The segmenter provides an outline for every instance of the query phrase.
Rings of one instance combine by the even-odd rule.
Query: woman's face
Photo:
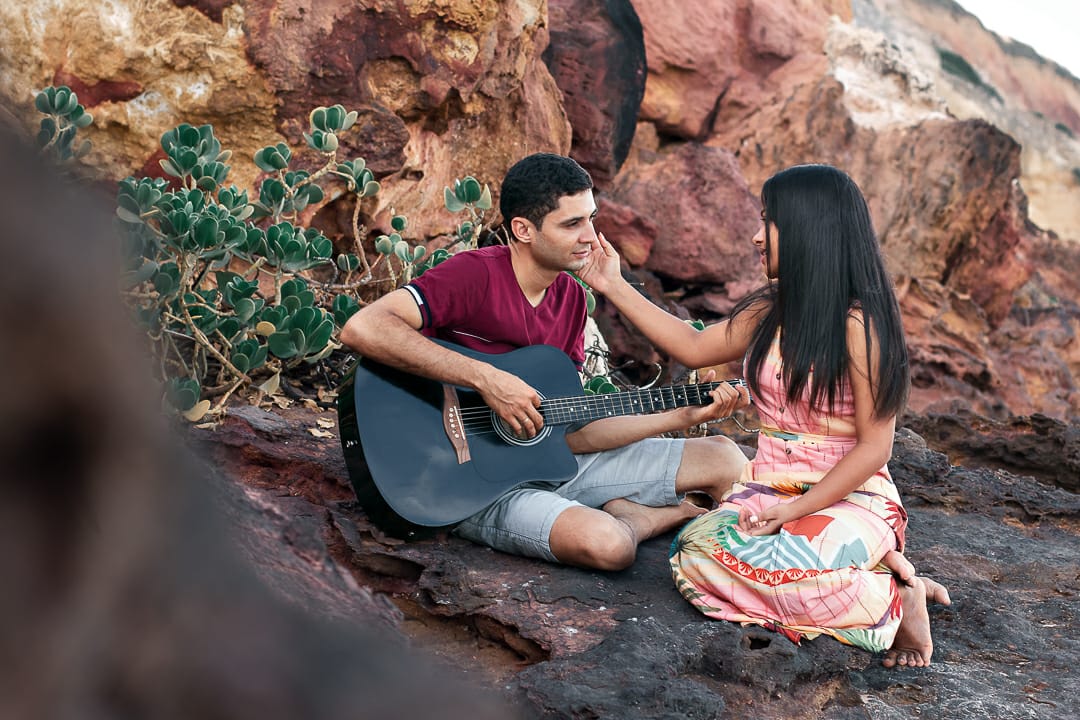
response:
[[[778,234],[775,224],[768,222],[768,242],[766,236],[766,226],[765,213],[763,209],[762,214],[762,225],[754,237],[753,242],[759,253],[767,278],[776,279],[779,265],[779,249]]]

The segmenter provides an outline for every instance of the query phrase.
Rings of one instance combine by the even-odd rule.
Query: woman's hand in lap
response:
[[[743,533],[755,536],[777,534],[784,524],[793,520],[797,519],[797,514],[792,511],[791,503],[780,503],[759,512],[755,512],[745,505],[740,506],[738,526]]]

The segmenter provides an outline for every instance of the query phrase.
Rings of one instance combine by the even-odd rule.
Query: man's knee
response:
[[[707,492],[715,498],[726,492],[739,477],[748,460],[737,444],[728,437],[720,435],[701,438],[694,438],[687,441],[677,479],[677,489],[681,492],[696,490]]]
[[[719,458],[724,458],[742,465],[746,460],[745,456],[737,444],[730,438],[724,435],[712,435],[707,437],[691,440],[694,442],[700,442],[705,451]]]
[[[561,563],[596,569],[612,571],[625,569],[632,565],[636,556],[636,544],[631,530],[621,521],[601,511],[593,511],[600,514],[590,517],[587,524],[577,523],[560,528],[558,519],[553,527],[550,542],[552,552]]]

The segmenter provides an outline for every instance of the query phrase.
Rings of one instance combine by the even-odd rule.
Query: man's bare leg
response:
[[[650,507],[624,499],[615,499],[605,504],[602,509],[622,523],[629,531],[634,540],[635,546],[646,540],[683,525],[691,519],[705,513],[706,509],[685,500],[678,505],[659,507]]]
[[[741,450],[735,443],[725,436],[711,436],[703,438],[694,438],[687,440],[676,477],[676,492],[680,495],[694,491],[705,492],[717,501],[730,489],[733,483],[739,479],[748,460]]]
[[[622,498],[607,502],[602,510],[584,507],[572,507],[562,512],[553,523],[549,539],[550,549],[559,561],[566,564],[601,570],[620,570],[630,566],[634,561],[638,543],[677,527],[706,511],[686,501],[676,506],[647,507]]]

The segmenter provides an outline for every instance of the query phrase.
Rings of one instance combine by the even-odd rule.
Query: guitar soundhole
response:
[[[492,423],[496,432],[503,441],[511,445],[520,446],[531,446],[541,442],[550,434],[551,428],[546,424],[537,435],[531,438],[526,438],[520,437],[514,433],[513,428],[492,411]]]

